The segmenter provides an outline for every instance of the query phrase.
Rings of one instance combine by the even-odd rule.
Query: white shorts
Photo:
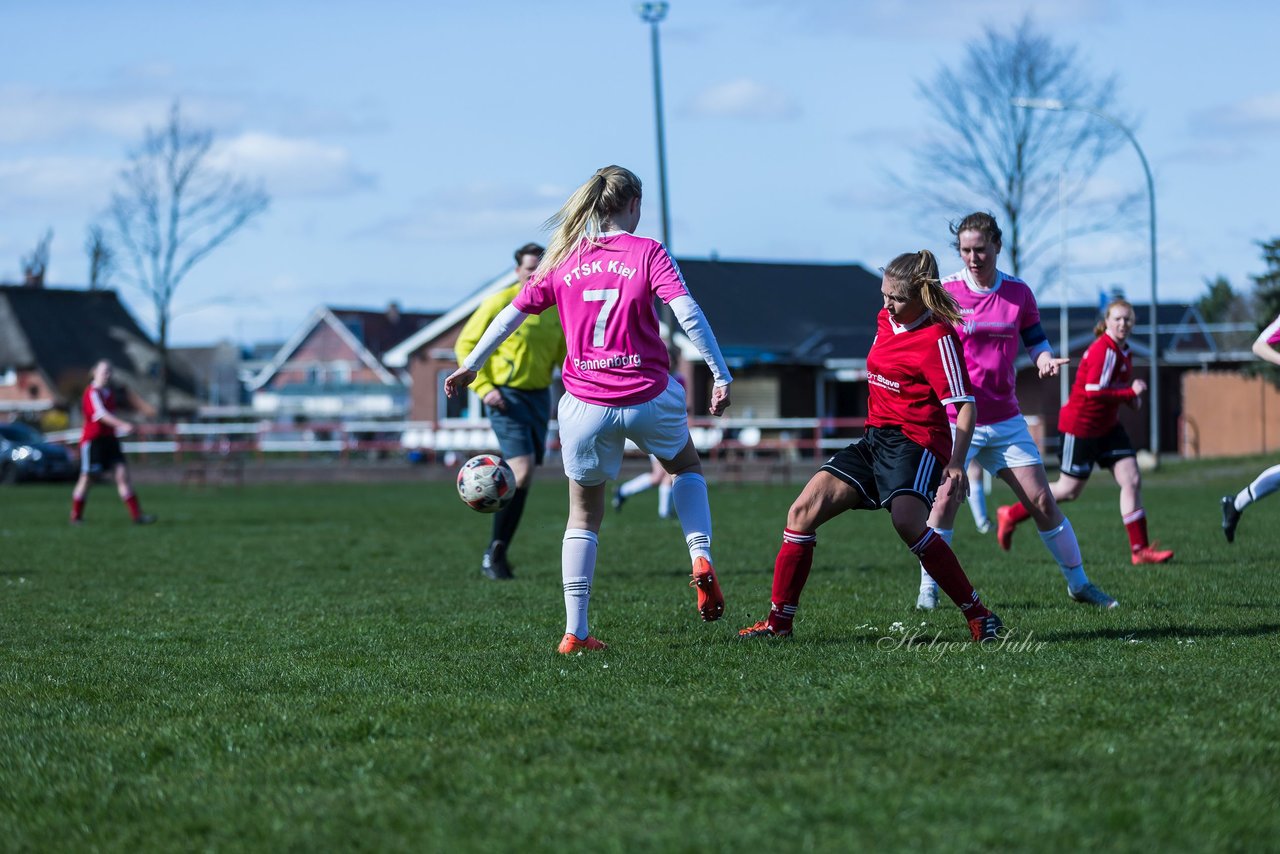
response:
[[[584,402],[566,392],[560,399],[557,416],[564,469],[568,477],[586,486],[592,486],[617,477],[622,463],[626,440],[630,439],[644,452],[665,460],[671,460],[684,449],[690,438],[683,386],[672,379],[665,390],[651,401],[633,406],[605,406]]]
[[[1029,431],[1024,416],[1018,415],[1004,421],[975,427],[973,438],[966,459],[966,466],[976,458],[984,469],[993,476],[1002,470],[1043,464],[1038,448]],[[955,434],[955,423],[951,427],[953,438]]]

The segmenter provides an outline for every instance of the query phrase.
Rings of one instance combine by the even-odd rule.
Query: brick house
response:
[[[326,418],[404,418],[408,415],[409,389],[401,376],[388,369],[381,360],[390,348],[437,320],[441,314],[432,312],[404,312],[394,302],[384,311],[318,306],[262,370],[249,383],[252,409],[262,416]]]

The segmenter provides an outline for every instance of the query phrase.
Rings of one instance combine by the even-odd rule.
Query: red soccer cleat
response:
[[[783,638],[792,636],[792,629],[776,629],[769,625],[768,620],[762,620],[748,627],[739,630],[738,635],[739,639],[747,639],[760,637],[769,638]]]
[[[986,615],[967,620],[973,641],[981,643],[993,640],[998,640],[1004,637],[1004,625],[998,616],[994,612],[990,612]]]
[[[1134,550],[1131,557],[1133,565],[1156,564],[1162,564],[1171,560],[1175,553],[1171,550],[1162,550],[1158,548],[1158,543],[1153,542],[1148,546]]]
[[[571,633],[565,633],[558,647],[558,654],[573,654],[578,652],[603,650],[607,649],[607,645],[590,635],[584,639],[580,639]]]
[[[698,589],[697,605],[702,620],[709,622],[717,620],[722,616],[724,609],[724,599],[713,568],[710,562],[705,558],[699,557],[694,560],[690,585]]]
[[[1001,549],[1007,551],[1011,549],[1012,538],[1017,522],[1012,519],[1013,506],[1006,505],[998,507],[997,514],[997,540]]]

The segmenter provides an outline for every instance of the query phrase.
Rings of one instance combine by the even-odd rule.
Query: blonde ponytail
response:
[[[623,210],[633,199],[641,196],[642,188],[640,180],[628,170],[620,166],[612,165],[600,169],[586,182],[575,190],[556,214],[547,220],[543,227],[554,230],[546,251],[532,279],[540,280],[562,263],[585,240],[588,244],[596,245],[608,219]]]

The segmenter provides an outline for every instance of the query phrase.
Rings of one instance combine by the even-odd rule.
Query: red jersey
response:
[[[876,427],[899,426],[907,438],[925,448],[944,465],[950,460],[953,443],[945,405],[974,400],[961,345],[953,327],[928,312],[908,326],[897,325],[882,308],[877,319],[877,334],[867,358],[869,393],[867,425]]]
[[[81,444],[103,436],[115,436],[114,428],[101,420],[106,413],[114,413],[116,406],[115,395],[109,387],[99,389],[90,384],[85,390],[82,399],[83,424]]]
[[[1084,438],[1100,437],[1109,432],[1118,422],[1118,411],[1120,404],[1134,399],[1136,395],[1131,386],[1133,380],[1131,355],[1127,345],[1122,346],[1104,332],[1087,350],[1078,369],[1068,401],[1060,410],[1058,431]]]

